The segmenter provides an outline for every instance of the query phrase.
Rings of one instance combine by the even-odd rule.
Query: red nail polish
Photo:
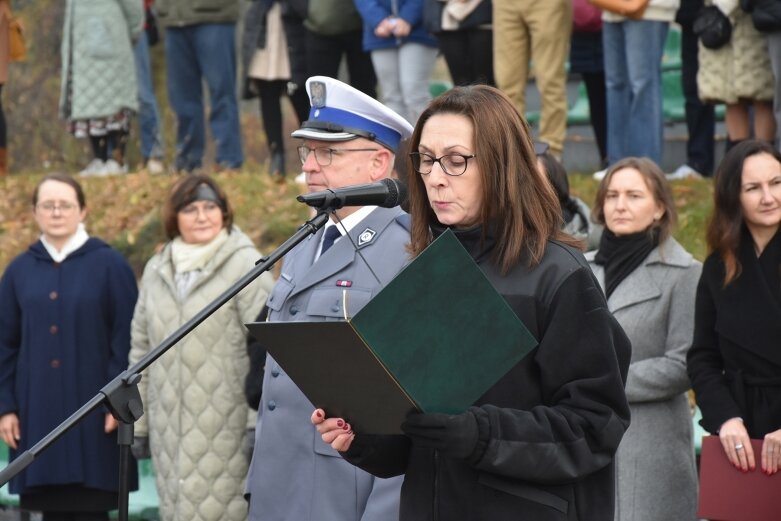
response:
[[[345,424],[343,427],[344,430],[350,430],[350,426],[349,424]]]
[[[319,418],[323,418],[323,414],[318,410],[317,412],[316,410],[316,416]]]
[[[343,427],[344,425],[343,419],[342,421],[341,419],[337,421],[337,426],[339,427]]]

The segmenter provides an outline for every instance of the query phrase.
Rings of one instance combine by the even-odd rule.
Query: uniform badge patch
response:
[[[374,238],[377,232],[369,228],[367,228],[359,235],[358,240],[358,246],[362,246],[371,242]]]
[[[326,86],[324,82],[320,81],[312,81],[309,86],[310,92],[311,106],[317,108],[321,108],[326,106],[326,99],[327,95]]]

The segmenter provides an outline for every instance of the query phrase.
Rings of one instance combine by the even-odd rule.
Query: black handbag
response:
[[[153,46],[157,44],[160,38],[159,29],[157,24],[157,20],[155,15],[151,8],[147,7],[145,10],[145,28],[147,36],[149,46]]]
[[[781,30],[781,1],[777,0],[755,0],[751,14],[753,23],[756,29],[761,32],[775,32]]]
[[[713,5],[709,5],[702,8],[695,19],[693,25],[693,32],[698,36],[705,47],[711,49],[716,49],[720,48],[730,41],[732,32],[732,25],[728,17],[717,7]]]

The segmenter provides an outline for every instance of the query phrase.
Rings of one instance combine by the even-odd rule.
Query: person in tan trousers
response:
[[[493,21],[494,69],[497,86],[507,94],[521,113],[525,114],[525,89],[532,61],[537,86],[540,92],[542,104],[539,131],[539,140],[548,144],[553,155],[560,159],[566,134],[567,103],[566,82],[566,64],[572,27],[572,0],[493,0]]]

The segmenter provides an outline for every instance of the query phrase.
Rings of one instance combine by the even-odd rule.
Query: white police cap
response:
[[[307,79],[306,86],[311,106],[309,119],[301,124],[301,128],[292,133],[291,137],[325,141],[345,141],[361,137],[377,142],[395,152],[398,148],[400,141],[410,138],[413,128],[403,117],[376,100],[356,89],[338,80],[323,76],[315,76]]]

